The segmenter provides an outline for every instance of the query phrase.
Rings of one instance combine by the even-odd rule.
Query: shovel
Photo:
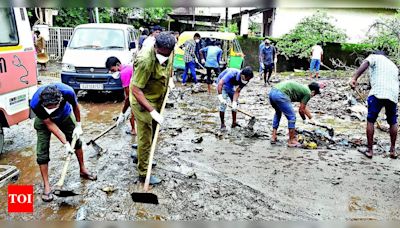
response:
[[[66,158],[60,179],[59,180],[54,188],[53,194],[59,197],[66,197],[80,195],[70,190],[64,190],[62,189],[64,184],[65,179],[68,169],[69,164],[73,153],[71,152],[69,152]],[[77,139],[76,137],[73,137],[71,145],[71,146],[74,150]]]
[[[207,74],[207,71],[205,67],[200,63],[196,64],[201,67],[199,68],[203,68],[201,69],[196,69],[196,72],[197,70],[200,74],[204,75]]]
[[[105,150],[95,142],[97,140],[113,129],[117,126],[117,123],[114,123],[114,124],[95,137],[93,138],[88,142],[87,141],[87,145],[92,145],[94,150],[99,154],[103,153],[104,151],[105,153]]]
[[[251,130],[252,130],[254,125],[256,121],[256,120],[255,116],[250,113],[249,113],[246,111],[240,109],[236,109],[237,111],[238,112],[239,112],[245,115],[250,117],[251,118],[249,122],[248,123],[247,128]],[[231,105],[227,105],[231,108],[233,107]]]

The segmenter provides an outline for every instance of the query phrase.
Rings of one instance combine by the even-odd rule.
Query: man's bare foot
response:
[[[97,180],[97,176],[96,175],[91,173],[86,169],[82,170],[80,172],[80,177],[85,179],[92,180]]]
[[[397,159],[398,157],[397,153],[393,150],[390,151],[390,156],[388,156],[392,159]]]

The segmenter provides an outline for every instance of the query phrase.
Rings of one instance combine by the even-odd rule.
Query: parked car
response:
[[[184,31],[179,37],[178,43],[175,49],[174,64],[173,64],[176,75],[181,75],[185,67],[185,64],[183,59],[184,51],[179,47],[188,40],[193,39],[194,33],[199,33],[201,37],[201,43],[205,46],[209,40],[216,41],[221,41],[223,53],[221,62],[226,63],[221,65],[220,66],[222,70],[228,67],[233,68],[241,69],[244,64],[244,54],[236,37],[235,33],[218,32],[206,31]],[[199,71],[200,74],[204,74],[204,71]],[[181,77],[176,77],[179,79]]]
[[[72,87],[75,91],[84,90],[108,90],[106,91],[122,90],[122,84],[119,76],[111,74],[105,66],[105,63],[108,57],[113,56],[117,57],[123,64],[132,64],[138,50],[138,33],[133,26],[122,24],[93,23],[76,26],[70,41],[66,40],[63,43],[66,48],[62,61],[62,69],[61,76],[62,82]]]

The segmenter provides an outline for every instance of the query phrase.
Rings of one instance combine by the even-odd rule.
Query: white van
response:
[[[108,57],[113,56],[117,57],[123,64],[132,64],[138,50],[138,33],[133,26],[122,24],[93,23],[80,25],[76,27],[70,41],[64,40],[63,44],[66,48],[62,61],[62,67],[61,78],[63,83],[72,87],[75,91],[84,90],[123,90],[120,78],[115,78],[104,65]]]

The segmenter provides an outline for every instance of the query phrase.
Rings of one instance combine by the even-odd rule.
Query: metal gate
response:
[[[66,40],[64,39],[70,40],[71,37],[73,32],[73,28],[65,27],[49,27],[49,41],[46,42],[46,50],[49,56],[50,60],[61,61],[62,58],[65,50],[65,47],[63,47],[63,40]]]

